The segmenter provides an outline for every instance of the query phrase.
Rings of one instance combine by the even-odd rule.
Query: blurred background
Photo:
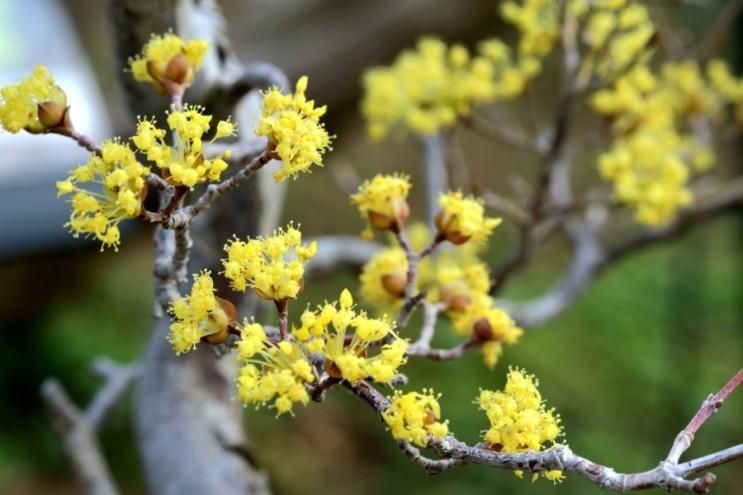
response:
[[[412,383],[442,391],[442,407],[454,433],[473,443],[487,422],[472,403],[480,387],[500,388],[509,364],[523,367],[539,376],[544,397],[561,413],[568,443],[576,452],[625,472],[654,467],[708,393],[716,391],[743,364],[743,221],[737,214],[705,224],[679,240],[628,258],[605,273],[573,308],[508,349],[493,372],[484,367],[477,353],[451,363],[414,362],[405,367]],[[103,354],[125,363],[138,359],[151,323],[151,231],[144,227],[127,230],[121,251],[99,253],[97,243],[73,240],[65,233],[66,205],[55,199],[54,181],[86,158],[73,144],[55,136],[9,136],[0,134],[0,329],[4,340],[0,355],[0,494],[81,494],[38,396],[39,383],[48,376],[59,376],[75,399],[84,403],[97,387],[88,370],[92,357]],[[363,68],[388,62],[422,35],[431,34],[470,45],[487,36],[514,34],[497,18],[497,0],[354,0],[224,0],[231,37],[243,60],[267,60],[286,70],[291,80],[308,73],[312,98],[329,105],[328,128],[339,137],[324,169],[291,183],[284,218],[301,222],[307,235],[360,232],[362,225],[340,185],[348,174],[366,178],[378,172],[405,171],[420,185],[420,154],[415,142],[369,142],[359,113],[360,77]],[[246,411],[247,428],[259,463],[269,474],[276,494],[531,493],[598,494],[599,487],[570,474],[562,486],[516,479],[512,473],[474,466],[428,477],[404,457],[367,406],[335,388],[325,403],[297,410],[296,417],[275,418],[271,410]],[[115,63],[105,3],[82,0],[0,1],[0,84],[13,83],[38,63],[47,64],[69,92],[77,127],[96,138],[131,134],[133,120],[126,110]],[[515,167],[533,171],[531,159],[458,129],[451,134],[456,165],[468,164],[469,180],[505,192],[503,176]],[[128,398],[112,412],[101,438],[116,479],[127,494],[144,493],[130,421]],[[701,430],[687,456],[702,455],[743,440],[743,391],[739,390]],[[653,11],[680,40],[694,40],[712,21],[722,2],[654,2]],[[536,253],[535,261],[503,294],[528,299],[551,285],[569,257],[557,240]],[[357,274],[349,270],[309,283],[300,304],[316,304],[355,284]],[[551,116],[554,82],[548,72],[529,92],[535,121]],[[743,466],[740,461],[717,469],[716,494],[741,493]],[[740,73],[741,19],[719,47]],[[504,226],[497,231],[486,257],[492,263],[503,257],[514,234]],[[742,172],[735,148],[725,154],[723,173]],[[499,115],[505,123],[526,119],[519,107],[503,107]],[[588,152],[581,181],[597,178]],[[443,346],[455,342],[442,325],[436,341]],[[413,194],[413,212],[423,212],[422,198]]]

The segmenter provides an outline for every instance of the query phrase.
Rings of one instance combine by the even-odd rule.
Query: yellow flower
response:
[[[371,227],[381,230],[393,230],[400,229],[404,224],[409,216],[410,211],[406,199],[411,187],[408,175],[376,175],[371,181],[367,180],[359,188],[358,192],[351,196],[352,202],[357,206],[362,217],[368,221],[368,226],[364,233],[364,238],[371,238],[372,234]]]
[[[403,132],[408,129],[420,134],[432,134],[442,127],[448,127],[454,124],[458,115],[467,115],[474,104],[491,101],[496,97],[495,82],[496,65],[486,57],[479,56],[472,58],[466,48],[460,45],[446,46],[442,41],[432,38],[424,38],[419,41],[415,50],[407,50],[401,53],[391,67],[377,67],[369,70],[363,75],[364,94],[362,110],[368,121],[369,131],[373,139],[381,139],[392,131],[399,130]]]
[[[473,298],[465,307],[463,311],[449,311],[449,316],[452,321],[455,332],[463,336],[468,336],[476,342],[482,350],[486,366],[493,369],[502,351],[503,344],[512,345],[517,343],[523,332],[505,311],[495,306],[493,299],[483,293],[471,293]]]
[[[194,276],[194,281],[189,295],[178,298],[171,303],[170,311],[174,319],[170,326],[170,332],[168,338],[177,354],[181,354],[193,350],[202,339],[211,337],[216,340],[210,339],[210,343],[219,343],[225,341],[228,334],[228,326],[234,319],[234,308],[224,300],[220,300],[215,296],[214,283],[208,271],[204,271]]]
[[[12,133],[16,133],[23,129],[33,133],[39,133],[62,124],[62,120],[67,109],[67,101],[65,93],[56,84],[46,67],[41,65],[36,67],[31,75],[17,84],[4,87],[0,89],[0,123],[5,130]],[[40,115],[46,117],[42,123]]]
[[[159,93],[168,93],[172,84],[186,86],[191,84],[196,73],[202,64],[209,47],[207,41],[197,40],[185,41],[173,33],[167,33],[159,36],[153,35],[151,39],[143,48],[141,54],[129,60],[130,70],[137,81],[152,83]]]
[[[411,392],[404,394],[397,389],[390,401],[390,405],[383,411],[382,416],[389,428],[393,437],[398,440],[410,442],[422,447],[427,447],[430,437],[442,439],[448,434],[448,421],[440,422],[441,414],[438,399],[441,395],[434,395],[433,391],[424,389],[422,393],[416,392]]]
[[[581,22],[584,26],[581,33],[581,38],[588,48],[581,71],[584,77],[591,73],[595,73],[609,80],[628,70],[634,65],[645,63],[651,54],[656,34],[656,29],[651,20],[647,8],[641,4],[626,2],[594,2],[587,17],[582,19],[589,11],[587,3],[583,1],[573,2],[569,9],[570,14],[576,17],[576,22]]]
[[[552,410],[547,410],[538,389],[538,383],[533,375],[527,375],[523,369],[509,369],[506,386],[502,392],[485,390],[481,391],[477,401],[489,420],[490,425],[483,438],[495,450],[506,453],[516,453],[541,450],[545,444],[551,445],[562,433],[559,416]],[[562,479],[562,473],[556,470],[540,474],[551,480],[558,481]],[[521,477],[523,473],[517,470],[516,475]]]
[[[291,224],[285,229],[277,229],[272,236],[249,239],[245,242],[235,238],[224,246],[228,256],[223,262],[225,277],[230,280],[233,289],[243,292],[249,287],[261,298],[278,301],[297,298],[303,287],[304,264],[316,254],[318,242],[314,241],[308,245],[301,245],[302,237],[301,232]]]
[[[559,9],[558,4],[552,0],[523,0],[519,2],[511,1],[504,2],[501,7],[501,12],[505,20],[515,25],[520,34],[519,50],[522,54],[543,57],[549,54],[559,38],[560,30]]]
[[[446,305],[447,310],[454,312],[464,311],[468,305],[482,296],[488,294],[490,287],[489,268],[472,254],[456,251],[440,253],[435,260],[435,288],[430,292],[433,298]]]
[[[484,243],[495,228],[501,223],[501,219],[485,217],[482,201],[472,196],[464,197],[460,191],[441,194],[439,201],[440,211],[436,218],[436,226],[439,232],[451,243],[459,245],[471,240],[476,244]]]
[[[384,312],[394,310],[402,304],[407,274],[407,259],[404,251],[398,246],[379,250],[363,267],[360,276],[360,288],[361,296],[366,303],[370,304]]]
[[[206,159],[203,153],[204,135],[209,132],[212,116],[203,114],[204,108],[195,106],[188,106],[182,111],[172,111],[167,118],[168,126],[175,136],[175,146],[172,147],[165,143],[166,131],[155,126],[155,120],[139,119],[136,135],[131,139],[137,149],[146,155],[148,160],[164,171],[168,181],[176,185],[182,185],[190,188],[207,181],[218,182],[228,165],[224,158],[230,157],[230,152],[226,151],[213,159]],[[235,129],[229,121],[219,121],[215,135],[210,142],[229,136]]]
[[[694,126],[703,119],[713,122],[721,120],[726,105],[733,102],[730,97],[738,96],[737,83],[723,64],[711,62],[707,70],[708,81],[695,62],[666,63],[658,75],[653,74],[646,65],[639,65],[622,77],[610,88],[597,92],[592,99],[592,106],[599,113],[612,119],[612,128],[615,138],[610,149],[600,155],[598,165],[602,178],[614,183],[614,194],[619,201],[634,208],[636,221],[648,225],[661,225],[673,219],[677,211],[693,199],[688,183],[694,174],[709,170],[714,165],[715,153],[710,144],[693,132]]]
[[[257,136],[267,136],[270,146],[274,147],[275,153],[283,163],[282,168],[273,174],[277,183],[307,170],[314,164],[322,166],[322,156],[330,147],[330,137],[319,119],[326,113],[326,106],[316,108],[313,100],[307,100],[305,94],[308,78],[304,76],[297,81],[295,94],[284,95],[275,87],[265,93],[262,106],[261,119],[256,132]]]
[[[316,381],[311,363],[301,345],[296,342],[282,341],[274,344],[267,338],[263,327],[259,324],[245,321],[237,346],[238,352],[238,361],[241,365],[240,374],[237,380],[238,397],[246,404],[265,405],[272,401],[278,415],[288,412],[292,414],[292,409],[295,403],[306,405],[310,400],[305,385]]]
[[[407,342],[396,335],[392,329],[392,324],[385,319],[370,318],[364,312],[355,310],[353,306],[353,298],[348,290],[344,289],[337,303],[327,303],[319,307],[316,311],[306,310],[301,317],[301,326],[292,328],[292,333],[297,341],[301,343],[311,352],[321,354],[325,357],[325,369],[332,376],[352,382],[369,378],[380,383],[389,383],[397,373],[397,369],[405,363],[406,359]],[[377,349],[374,355],[370,354],[373,349]]]
[[[66,180],[57,182],[58,196],[72,195],[70,202],[72,206],[70,220],[66,225],[76,237],[82,234],[86,236],[93,235],[105,246],[111,246],[117,249],[120,239],[118,224],[123,220],[140,216],[142,209],[142,202],[146,193],[146,184],[145,179],[150,170],[138,162],[132,150],[118,140],[114,139],[103,142],[100,156],[93,154],[88,162],[72,170]],[[96,188],[100,187],[100,192],[80,187],[87,183]]]

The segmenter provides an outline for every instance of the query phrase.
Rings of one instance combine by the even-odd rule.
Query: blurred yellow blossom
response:
[[[523,332],[506,312],[496,306],[492,298],[483,293],[472,292],[473,299],[460,311],[449,310],[448,314],[451,319],[455,332],[461,335],[470,337],[482,351],[485,364],[490,368],[494,367],[502,353],[502,345],[512,345],[517,343]]]
[[[559,4],[553,0],[521,0],[519,1],[507,1],[502,4],[500,9],[504,20],[513,24],[518,30],[520,34],[519,45],[519,50],[522,54],[543,57],[549,54],[559,39],[560,31]]]
[[[307,172],[313,164],[322,166],[322,156],[330,147],[331,138],[319,119],[326,113],[326,106],[316,108],[313,100],[307,100],[305,94],[308,82],[307,76],[303,76],[297,81],[295,93],[286,95],[276,88],[272,88],[265,93],[262,108],[261,119],[255,134],[267,137],[269,144],[283,163],[283,167],[274,173],[274,178],[279,182],[303,172]]]
[[[595,111],[611,119],[615,139],[610,149],[599,156],[599,170],[603,178],[614,182],[614,193],[618,200],[634,208],[636,221],[649,225],[661,225],[673,219],[677,211],[692,201],[692,193],[687,184],[693,175],[709,170],[714,164],[715,154],[712,145],[700,129],[724,121],[725,110],[730,103],[736,103],[735,97],[743,96],[740,84],[730,73],[725,64],[719,61],[709,62],[706,75],[695,61],[683,61],[663,64],[658,74],[654,74],[646,65],[639,65],[617,80],[613,86],[595,93],[590,101]]]
[[[384,312],[392,311],[398,308],[402,303],[406,281],[408,263],[405,252],[399,247],[389,247],[376,252],[372,257],[362,268],[360,276],[360,291],[362,299],[367,303]]]
[[[393,437],[398,440],[410,442],[421,447],[426,447],[429,442],[429,436],[438,439],[443,439],[448,433],[448,421],[441,422],[441,412],[438,399],[441,395],[434,395],[434,391],[425,389],[421,392],[411,392],[403,394],[400,390],[396,390],[390,400],[389,406],[383,411],[382,416],[388,426]]]

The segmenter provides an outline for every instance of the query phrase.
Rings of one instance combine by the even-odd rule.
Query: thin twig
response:
[[[112,477],[96,437],[102,423],[109,410],[124,394],[138,373],[136,366],[120,366],[107,359],[98,359],[94,365],[96,373],[104,379],[104,384],[91,402],[86,410],[81,410],[71,399],[60,382],[54,378],[49,378],[42,383],[41,394],[47,406],[54,422],[55,429],[63,442],[65,452],[72,462],[75,472],[85,487],[85,492],[90,495],[117,495],[118,491],[114,484]]]
[[[686,427],[678,434],[670,450],[666,460],[675,464],[678,464],[680,458],[687,449],[691,446],[694,436],[701,426],[715,413],[722,407],[724,401],[743,380],[743,367],[725,384],[720,391],[715,394],[708,397]]]

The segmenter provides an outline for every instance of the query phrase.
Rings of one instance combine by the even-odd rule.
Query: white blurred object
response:
[[[0,130],[0,253],[0,258],[47,249],[70,243],[70,237],[63,226],[69,214],[65,201],[56,198],[55,182],[64,178],[70,169],[88,160],[88,153],[69,139],[54,135],[33,135],[23,132],[13,135]],[[107,110],[93,73],[67,13],[56,0],[26,0],[22,2],[0,2],[0,86],[16,83],[30,74],[34,67],[41,64],[47,66],[58,84],[67,94],[73,124],[78,131],[91,137],[97,142],[110,135],[110,125]]]

